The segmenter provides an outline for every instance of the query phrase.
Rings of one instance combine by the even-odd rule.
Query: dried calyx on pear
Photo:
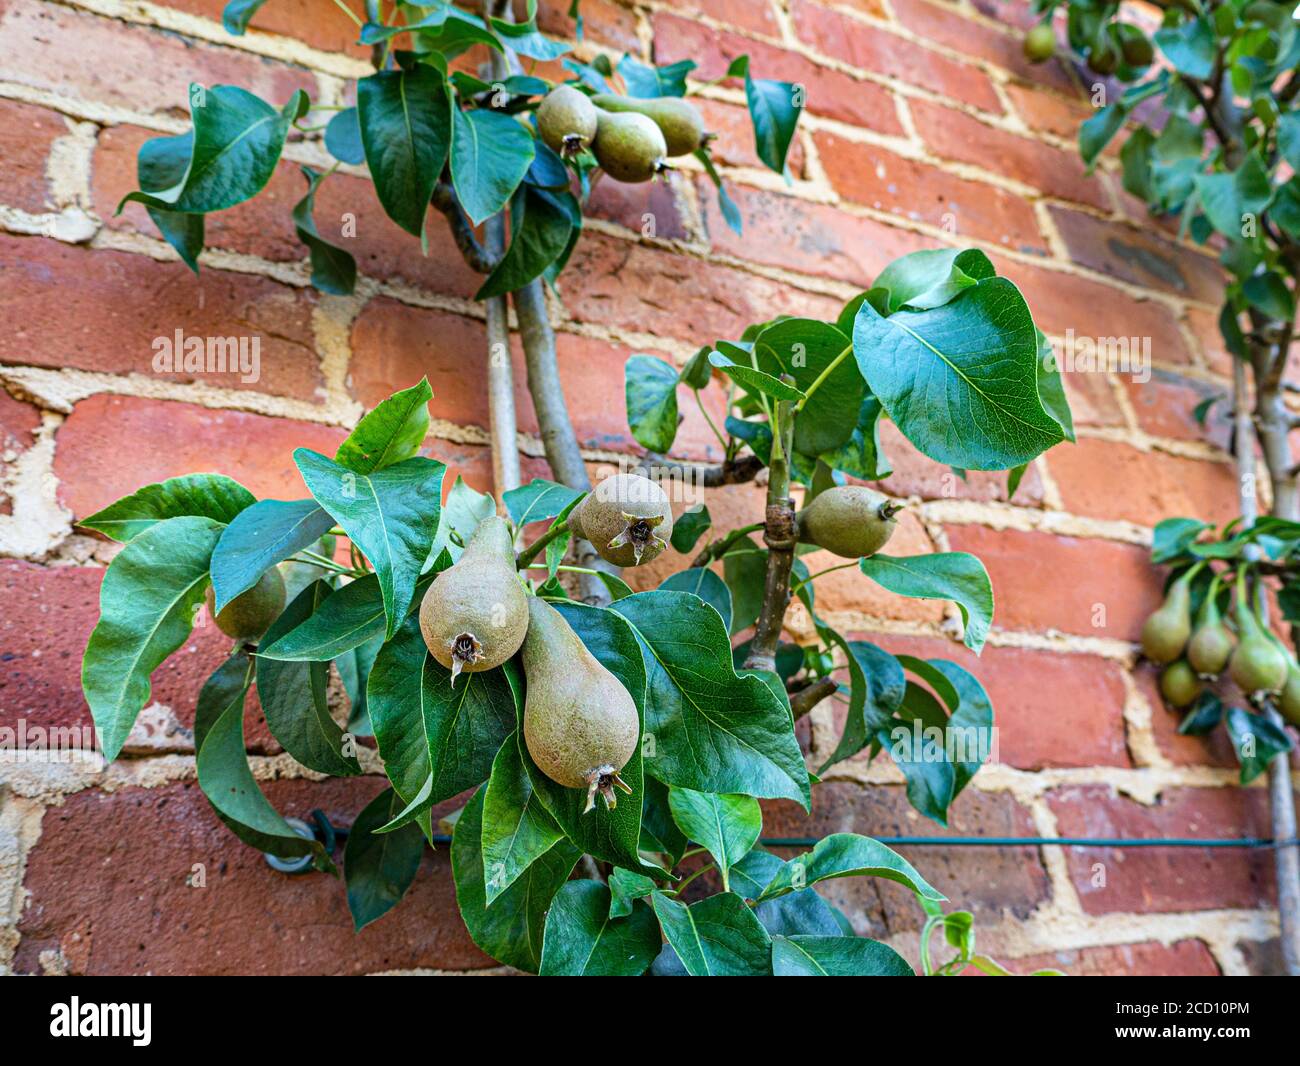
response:
[[[592,98],[594,105],[604,111],[641,114],[650,119],[657,125],[664,138],[667,156],[673,157],[691,154],[712,139],[713,135],[706,133],[699,111],[686,100],[678,97],[663,97],[644,99],[608,94],[599,94]]]
[[[517,576],[511,533],[506,521],[493,514],[478,524],[459,561],[436,577],[421,602],[419,618],[423,639],[436,660],[451,672],[452,687],[461,671],[473,673],[493,669],[512,657],[523,642],[528,623],[528,598]]]
[[[799,540],[819,547],[845,558],[857,558],[870,556],[881,550],[891,537],[897,525],[895,516],[903,507],[886,496],[864,486],[836,486],[820,492],[808,506],[797,512],[796,519]]]
[[[597,129],[592,149],[600,166],[612,178],[623,183],[638,183],[647,181],[668,167],[665,161],[668,149],[663,134],[652,119],[634,112],[618,113],[597,109]]]
[[[544,142],[563,157],[571,157],[590,147],[597,133],[597,110],[589,97],[571,85],[559,85],[544,98],[536,113],[538,130]]]
[[[603,559],[621,567],[631,567],[650,562],[666,548],[674,525],[668,497],[656,482],[635,474],[617,474],[602,481],[577,505],[567,518],[568,529],[576,536],[589,541]]]
[[[227,603],[218,615],[215,610],[214,589],[209,585],[206,596],[208,610],[218,628],[224,633],[242,642],[254,642],[261,638],[284,609],[286,602],[286,587],[282,576],[275,566],[261,575],[256,584]]]
[[[528,597],[528,626],[522,654],[527,687],[523,723],[524,740],[531,759],[545,775],[563,787],[585,789],[588,795],[584,813],[593,809],[598,793],[608,809],[617,806],[616,787],[630,795],[632,790],[619,775],[635,752],[639,737],[639,718],[634,701],[619,680],[595,658],[557,610],[541,598]]]

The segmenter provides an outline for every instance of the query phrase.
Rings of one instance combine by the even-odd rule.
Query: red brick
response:
[[[1067,847],[1067,864],[1084,909],[1088,914],[1181,912],[1206,909],[1251,908],[1271,905],[1275,895],[1272,854],[1268,851],[1195,848],[1136,848],[1118,849]],[[1081,786],[1058,789],[1047,795],[1060,835],[1113,838],[1169,837],[1241,838],[1269,836],[1267,793],[1262,789],[1169,789],[1153,807],[1119,796],[1105,786]],[[1094,885],[1094,864],[1102,864],[1106,884]]]
[[[370,47],[357,44],[358,30],[356,25],[338,5],[321,4],[315,0],[279,0],[279,2],[265,4],[250,21],[250,30],[282,35],[299,40],[322,51],[343,52],[358,58],[370,59]],[[164,0],[164,6],[202,16],[219,24],[227,0]],[[232,43],[239,38],[230,37]]]
[[[54,469],[59,482],[59,501],[78,517],[85,517],[146,484],[186,473],[216,471],[237,479],[259,498],[302,499],[308,495],[290,456],[299,445],[331,455],[346,434],[338,428],[227,410],[216,410],[185,403],[101,394],[79,402],[58,432]]]
[[[619,224],[642,236],[666,239],[684,239],[689,236],[683,219],[677,186],[690,180],[683,174],[673,176],[668,179],[634,184],[618,182],[603,176],[597,178],[584,210],[585,217],[601,219]]]
[[[742,213],[744,233],[737,235],[723,219],[712,183],[705,178],[698,182],[698,194],[703,207],[710,241],[714,250],[739,258],[869,287],[873,279],[893,260],[908,253],[933,246],[933,241],[913,232],[841,212],[832,207],[738,185],[728,185],[728,191]]]
[[[584,41],[604,44],[639,56],[641,48],[635,12],[611,0],[583,0],[581,11],[584,27]],[[572,0],[542,0],[538,5],[538,26],[546,35],[571,41],[576,38],[576,24],[568,15]],[[526,16],[527,0],[514,0],[516,16],[521,22]]]
[[[991,575],[995,597],[997,625],[1008,629],[1034,631],[1057,630],[1067,633],[1119,640],[1137,641],[1146,617],[1162,603],[1163,574],[1151,566],[1147,549],[1120,543],[1014,530],[996,530],[970,525],[945,526],[952,550],[970,552],[980,558]]]
[[[1221,300],[1224,278],[1214,259],[1156,236],[1147,228],[1130,227],[1100,219],[1086,213],[1053,205],[1049,211],[1073,262],[1132,284],[1168,292],[1206,303],[1215,303]]]
[[[1201,940],[1181,940],[1169,945],[1151,942],[1066,950],[1014,959],[999,959],[1013,973],[1024,975],[1042,969],[1057,969],[1071,976],[1141,976],[1164,977],[1189,976],[1220,976],[1220,970],[1207,946]],[[979,971],[969,967],[962,976],[978,975]]]
[[[1204,311],[1190,306],[1187,310],[1187,321],[1210,370],[1224,377],[1231,378],[1233,371],[1233,356],[1227,351],[1218,325],[1219,317],[1217,312]]]
[[[427,373],[434,388],[432,416],[463,424],[488,426],[487,401],[481,374],[486,351],[484,323],[437,311],[412,308],[384,298],[370,302],[354,325],[351,388],[354,396],[368,408]],[[585,447],[641,452],[628,430],[624,390],[624,364],[632,352],[580,334],[557,334],[557,357],[579,443]],[[673,453],[717,461],[722,459],[718,442],[692,402],[683,393],[681,411],[685,417],[677,436]],[[516,410],[520,431],[533,434],[540,433],[528,391],[522,350],[516,337],[514,347]],[[723,391],[714,388],[703,393],[715,422],[725,417]]]
[[[42,213],[50,209],[46,173],[47,160],[54,140],[67,133],[67,126],[61,116],[52,111],[23,103],[0,100],[0,157],[6,161],[0,176],[0,203],[34,213]]]
[[[1076,371],[1062,371],[1062,377],[1075,426],[1122,426],[1126,424],[1124,415],[1114,394],[1111,375],[1105,373]]]
[[[185,782],[149,789],[81,793],[44,813],[41,840],[28,858],[24,882],[28,896],[20,922],[21,941],[14,968],[23,973],[40,973],[40,952],[62,950],[76,972],[127,974],[357,974],[407,968],[476,969],[496,965],[472,944],[457,913],[447,847],[426,852],[416,883],[398,907],[359,934],[353,933],[342,880],[319,874],[287,877],[270,869],[259,852],[238,842],[219,821],[195,783]],[[346,826],[384,784],[373,776],[314,783],[294,779],[263,784],[269,800],[288,815],[303,817],[320,807],[334,823]],[[206,888],[186,884],[196,862],[205,866]]]
[[[1119,664],[1093,656],[987,645],[979,658],[955,641],[874,633],[853,636],[876,644],[892,653],[950,660],[970,671],[983,685],[993,705],[998,736],[999,763],[1023,770],[1038,770],[1051,767],[1105,766],[1129,766],[1123,718],[1125,693]],[[843,722],[844,707],[835,705],[837,735]],[[995,611],[995,626],[1002,622]]]
[[[756,154],[754,129],[748,110],[744,107],[702,97],[694,97],[692,102],[701,112],[706,130],[717,135],[710,143],[710,152],[715,162],[723,166],[742,166],[760,168],[764,166]],[[797,136],[792,140],[787,156],[787,168],[795,178],[806,177],[806,162],[801,137]]]
[[[1027,29],[1037,23],[1041,17],[1033,11],[1029,0],[973,0],[973,7],[982,14],[999,22],[1018,27],[1022,29]]]
[[[1166,705],[1158,689],[1160,667],[1143,660],[1134,671],[1134,676],[1152,712],[1152,730],[1161,753],[1173,763],[1180,766],[1211,766],[1226,769],[1236,769],[1240,763],[1226,729],[1220,726],[1204,736],[1184,735],[1178,733],[1178,727],[1187,712]],[[1228,705],[1240,701],[1240,696],[1230,682],[1222,681],[1212,687]]]
[[[1140,426],[1144,431],[1155,436],[1197,441],[1207,441],[1227,450],[1232,436],[1231,397],[1220,388],[1167,371],[1156,369],[1148,382],[1137,382],[1128,377],[1123,380]],[[1201,402],[1212,397],[1218,400],[1207,412],[1204,426],[1197,422],[1193,412]]]
[[[1074,94],[1069,97],[1044,90],[1040,84],[1023,85],[1011,82],[1005,85],[1015,110],[1032,130],[1051,134],[1070,143],[1076,143],[1081,124],[1095,114],[1095,110],[1083,99]],[[1108,155],[1117,152],[1122,139],[1116,139],[1107,149]],[[1053,67],[1058,70],[1064,70],[1054,62]]]
[[[956,499],[986,502],[1007,500],[1008,475],[1002,471],[969,471],[964,479],[958,475],[947,465],[938,463],[921,454],[891,421],[882,419],[880,426],[881,448],[891,465],[893,473],[879,483],[882,490],[896,497],[918,496],[923,499]],[[1021,506],[1040,506],[1043,500],[1043,484],[1035,466],[1030,465],[1014,495],[1014,502]]]
[[[1110,210],[1110,205],[1104,189],[1096,177],[1087,175],[1077,152],[1064,150],[990,126],[964,113],[919,100],[908,101],[919,133],[932,150],[943,157],[979,166],[991,172],[1034,187],[1051,196],[1086,204],[1104,210]]]
[[[659,249],[592,233],[582,238],[562,279],[562,300],[567,310],[578,322],[588,322],[679,338],[699,345],[715,338],[738,338],[746,326],[783,314],[834,319],[840,308],[840,301],[793,288],[788,283],[772,281],[723,266],[673,254]]]
[[[1008,793],[986,794],[969,788],[953,803],[947,828],[919,815],[910,807],[903,789],[895,787],[864,787],[848,782],[827,782],[814,788],[811,814],[788,801],[764,802],[764,836],[819,837],[850,831],[876,837],[901,836],[934,838],[933,846],[895,846],[940,892],[975,914],[980,927],[1002,921],[1007,913],[1024,920],[1050,899],[1050,885],[1035,847],[982,848],[942,845],[949,836],[1031,836],[1037,833],[1029,812]],[[925,918],[910,890],[880,878],[862,877],[824,881],[817,890],[846,913],[858,934],[878,937],[903,930],[918,930]],[[807,847],[774,849],[784,858],[794,857]]]
[[[188,114],[188,87],[192,81],[205,85],[235,84],[279,107],[299,88],[315,93],[315,78],[307,72],[230,49],[192,42],[176,34],[81,13],[35,0],[9,0],[0,14],[0,64],[7,80],[31,88],[149,113],[176,111]]]
[[[6,284],[0,294],[0,315],[21,326],[0,337],[0,361],[142,375],[180,381],[198,381],[229,388],[243,388],[317,402],[323,389],[310,321],[316,297],[310,290],[288,288],[264,278],[205,269],[198,278],[181,262],[161,262],[131,253],[89,250],[41,238],[0,236],[0,260],[5,264]],[[217,374],[154,371],[155,339],[172,340],[178,329],[187,337],[258,337],[260,358],[255,381],[243,381],[238,371]]]
[[[879,75],[891,76],[993,113],[1002,113],[1002,108],[989,78],[975,66],[957,62],[877,26],[853,19],[803,0],[795,0],[791,8],[798,37],[824,54],[854,67]]]
[[[35,432],[41,421],[40,413],[36,408],[13,397],[0,386],[0,485],[10,470],[10,465],[33,444]],[[12,500],[0,489],[0,515],[12,515]]]
[[[836,191],[851,201],[945,229],[961,235],[996,242],[1021,251],[1048,254],[1031,206],[1023,199],[997,187],[956,177],[920,160],[908,159],[877,147],[849,141],[821,131],[814,136],[820,159]]]
[[[720,22],[728,26],[771,37],[780,37],[780,27],[776,20],[771,0],[676,0],[672,6],[674,12],[684,17],[703,16]]]
[[[1075,446],[1063,445],[1053,450],[1045,460],[1060,489],[1066,511],[1088,517],[1125,520],[1150,527],[1166,517],[1193,515],[1217,525],[1238,514],[1236,479],[1230,464],[1190,459],[1155,451],[1144,452],[1124,444],[1082,437]]]
[[[653,19],[655,63],[663,64],[691,58],[699,65],[692,75],[703,81],[723,77],[732,59],[747,53],[751,58],[750,70],[754,77],[787,81],[805,87],[806,106],[814,113],[865,127],[884,134],[905,136],[891,94],[882,87],[818,65],[801,55],[731,33],[717,31],[701,23],[658,13]]]

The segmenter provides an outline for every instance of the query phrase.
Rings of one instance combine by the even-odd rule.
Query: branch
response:
[[[475,235],[469,219],[463,210],[450,182],[440,179],[435,186],[431,199],[432,205],[446,216],[456,244],[467,264],[478,273],[489,274],[494,270],[500,259],[502,253],[498,252],[494,254],[482,246]]]
[[[789,695],[793,717],[797,720],[811,711],[821,702],[837,690],[839,684],[831,677],[822,677],[797,690]]]
[[[757,455],[749,454],[733,459],[728,459],[721,464],[705,467],[695,466],[668,459],[657,453],[647,451],[638,468],[649,476],[653,473],[676,475],[696,482],[706,489],[752,482],[765,467]]]
[[[505,295],[490,297],[485,303],[487,335],[487,382],[490,436],[494,485],[499,508],[504,508],[503,494],[521,485],[513,373],[510,346],[507,299]],[[499,259],[505,247],[504,218],[499,214],[485,223],[485,238],[489,254]]]
[[[777,405],[773,429],[774,435],[764,526],[764,540],[769,548],[762,605],[744,668],[774,671],[776,653],[786,612],[791,596],[791,573],[797,539],[793,501],[789,498],[790,474],[788,457],[792,449],[794,417],[792,402],[782,400]]]

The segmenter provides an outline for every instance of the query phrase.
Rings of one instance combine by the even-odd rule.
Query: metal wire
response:
[[[877,836],[874,840],[890,845],[927,846],[966,846],[1011,847],[1052,845],[1076,847],[1119,848],[1165,847],[1172,848],[1184,847],[1262,849],[1271,850],[1294,846],[1299,842],[1295,839],[1275,840],[1268,838],[1101,838],[1079,837],[938,837]],[[761,838],[759,843],[771,847],[811,847],[816,845],[820,838],[804,837]]]

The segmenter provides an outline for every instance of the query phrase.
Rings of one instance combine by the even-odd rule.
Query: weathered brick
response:
[[[1261,850],[1192,848],[1137,848],[1119,849],[1066,847],[1067,866],[1087,914],[1173,912],[1228,908],[1251,908],[1271,905],[1276,893],[1271,852]],[[1112,838],[1173,837],[1237,838],[1270,836],[1265,789],[1168,789],[1153,807],[1120,796],[1104,785],[1061,788],[1047,796],[1061,835]]]
[[[892,473],[879,483],[881,489],[891,495],[900,497],[917,496],[923,499],[950,499],[987,501],[1003,501],[1007,499],[1008,478],[1005,472],[969,471],[964,479],[946,465],[938,463],[921,454],[903,435],[893,422],[881,419],[880,428],[881,449],[891,465]],[[1013,497],[1015,503],[1022,506],[1040,506],[1043,500],[1043,484],[1035,466],[1030,465]]]
[[[319,402],[323,388],[310,320],[316,296],[309,290],[289,288],[260,277],[204,269],[198,278],[181,262],[164,263],[130,253],[90,250],[42,238],[0,235],[0,261],[5,264],[6,284],[0,292],[0,315],[19,326],[0,337],[0,361],[118,373],[136,373],[168,380],[199,382],[230,388],[241,388]],[[187,339],[246,338],[247,369],[240,369],[238,353],[225,355],[225,372],[191,371],[177,370],[175,335],[179,329]],[[257,360],[253,360],[252,340],[258,340]],[[78,294],[74,302],[65,298],[71,290]]]
[[[0,386],[0,486],[4,483],[12,464],[30,447],[34,440],[34,435],[41,422],[40,413],[34,406],[16,399]],[[0,515],[12,514],[12,501],[0,488]]]
[[[36,214],[50,209],[46,171],[47,161],[53,142],[68,131],[66,123],[56,112],[19,102],[6,100],[0,102],[0,157],[6,161],[0,173],[0,203]]]
[[[1014,108],[1026,125],[1036,132],[1048,133],[1071,143],[1077,142],[1080,126],[1096,112],[1086,101],[1074,94],[1068,96],[1045,90],[1040,83],[1022,84],[1010,82],[1005,86]],[[1117,138],[1106,150],[1108,154],[1116,154],[1123,138]],[[1063,74],[1064,68],[1055,63],[1034,69],[1045,69],[1049,66]]]
[[[1233,373],[1233,357],[1227,350],[1218,324],[1219,318],[1218,313],[1206,311],[1190,306],[1187,310],[1187,321],[1210,370],[1225,377],[1231,377]]]
[[[326,52],[342,52],[364,60],[370,57],[370,48],[357,43],[358,27],[337,4],[324,5],[311,0],[281,0],[281,2],[262,6],[251,20],[250,30],[291,37]],[[227,0],[164,0],[164,6],[204,17],[219,23]]]
[[[1207,946],[1201,940],[1181,940],[1168,945],[1152,942],[1105,946],[1053,952],[1013,959],[999,960],[1015,973],[1026,974],[1041,969],[1057,969],[1071,976],[1140,976],[1163,977],[1192,976],[1219,976],[1220,970]],[[978,975],[979,971],[969,967],[964,976]]]
[[[39,953],[61,949],[75,972],[179,974],[284,973],[357,974],[407,968],[476,969],[495,965],[471,943],[456,909],[447,847],[427,852],[412,891],[390,914],[354,935],[341,880],[323,875],[285,876],[270,869],[259,852],[238,842],[219,821],[195,783],[185,782],[149,789],[80,793],[44,814],[41,841],[28,858],[24,883],[28,896],[20,923],[22,940],[14,968],[25,973],[40,973]],[[365,777],[314,783],[298,780],[268,782],[262,787],[273,804],[290,816],[305,817],[320,807],[334,823],[346,826],[383,785],[382,778]],[[187,885],[196,863],[204,865],[206,888]]]
[[[622,225],[644,237],[657,237],[663,239],[685,239],[688,235],[676,186],[689,180],[683,175],[675,175],[664,181],[657,180],[643,183],[621,183],[603,176],[597,178],[584,210],[586,217],[602,219]]]
[[[672,5],[674,11],[685,17],[702,16],[713,19],[728,26],[772,37],[780,37],[780,29],[770,0],[680,0]]]
[[[1213,766],[1228,769],[1238,768],[1239,762],[1226,729],[1219,727],[1205,735],[1199,736],[1178,734],[1178,727],[1187,712],[1167,705],[1159,692],[1158,683],[1160,667],[1143,660],[1134,671],[1134,677],[1152,712],[1151,721],[1153,734],[1161,753],[1173,763],[1180,766]],[[1228,681],[1213,684],[1213,690],[1220,694],[1226,705],[1240,701],[1240,696]]]
[[[973,7],[982,14],[999,22],[1026,30],[1040,20],[1040,16],[1034,12],[1028,0],[973,0]]]
[[[308,72],[226,48],[196,43],[175,35],[31,0],[9,0],[0,14],[0,64],[7,80],[29,87],[107,105],[135,109],[151,114],[172,111],[188,113],[188,85],[236,84],[279,107],[298,89],[315,92],[315,79]]]
[[[1163,291],[1208,303],[1216,303],[1222,296],[1224,274],[1213,259],[1155,236],[1149,229],[1126,226],[1100,219],[1086,213],[1053,204],[1049,212],[1074,262],[1132,284]]]
[[[746,326],[783,314],[834,319],[840,308],[840,301],[723,266],[672,254],[664,250],[592,233],[581,240],[563,277],[562,301],[575,320],[682,339],[697,344],[716,338],[738,337]]]
[[[584,0],[581,9],[585,41],[593,41],[639,55],[641,44],[637,29],[637,18],[635,12],[613,0]],[[571,40],[576,37],[576,24],[569,14],[572,0],[542,0],[538,5],[538,25],[543,32],[554,37]],[[517,19],[522,21],[526,18],[527,0],[513,0]]]
[[[793,0],[792,12],[796,34],[819,52],[857,68],[879,75],[891,76],[993,113],[1002,113],[1002,107],[987,75],[973,65],[957,62],[879,27],[848,17],[804,0]]]
[[[979,166],[991,172],[1024,183],[1049,195],[1107,210],[1110,206],[1104,189],[1096,177],[1086,175],[1077,152],[1064,150],[990,126],[967,114],[921,100],[909,101],[919,134],[934,152],[943,157]]]
[[[1024,199],[993,186],[956,177],[928,163],[900,156],[875,146],[857,143],[819,131],[814,138],[822,164],[835,189],[849,200],[961,234],[999,243],[1020,251],[1047,254],[1047,249],[1031,207]]]
[[[716,135],[709,145],[710,153],[715,162],[723,166],[763,167],[755,149],[755,134],[751,118],[746,107],[703,97],[693,97],[693,103],[701,113],[706,130]],[[787,156],[787,168],[794,177],[805,177],[805,160],[802,139],[797,135],[792,141]]]
[[[1106,541],[1013,530],[993,530],[972,524],[945,527],[952,550],[971,552],[983,562],[993,582],[997,625],[1008,629],[1034,631],[1056,630],[1080,635],[1119,640],[1138,640],[1144,620],[1162,601],[1162,574],[1150,565],[1148,551],[1140,547]]]
[[[700,179],[698,188],[711,244],[715,250],[744,259],[869,287],[873,279],[895,258],[933,245],[932,241],[907,230],[895,228],[867,218],[852,216],[826,205],[813,204],[780,194],[734,185],[727,189],[742,213],[744,233],[737,235],[723,219],[711,181]]]
[[[1081,437],[1077,444],[1057,447],[1045,459],[1060,488],[1065,509],[1072,513],[1090,517],[1126,520],[1151,527],[1166,517],[1192,514],[1212,523],[1222,523],[1238,513],[1236,479],[1230,464],[1190,459],[1155,451],[1144,452],[1125,444]]]
[[[1050,898],[1050,884],[1034,847],[985,848],[942,845],[947,836],[1027,836],[1036,834],[1030,814],[1008,794],[989,795],[969,788],[953,803],[947,828],[918,815],[909,805],[903,789],[891,787],[865,788],[846,782],[828,782],[815,787],[810,815],[789,801],[765,802],[764,835],[786,837],[817,837],[846,831],[874,836],[934,837],[934,846],[904,845],[895,846],[935,888],[977,915],[977,924],[1001,920],[1006,909],[1022,920]],[[877,936],[920,928],[925,918],[911,891],[885,879],[865,877],[824,881],[817,890],[845,912],[859,934]],[[808,848],[773,848],[787,859]]]
[[[1219,387],[1156,368],[1147,382],[1140,382],[1127,378],[1123,379],[1139,424],[1143,430],[1155,436],[1211,442],[1226,450],[1232,437],[1231,400]],[[1213,398],[1217,400],[1206,413],[1204,425],[1197,421],[1194,411],[1202,402]]]
[[[655,63],[663,64],[691,58],[699,65],[692,75],[701,80],[713,80],[723,76],[732,60],[743,53],[751,56],[750,70],[754,77],[786,81],[805,87],[805,107],[814,113],[862,126],[880,133],[901,136],[905,135],[890,94],[882,87],[821,66],[799,54],[731,33],[717,31],[699,22],[660,13],[653,18]]]
[[[1090,655],[1068,654],[987,644],[979,658],[956,641],[873,633],[852,636],[870,641],[892,653],[950,660],[970,671],[983,685],[994,707],[999,762],[1021,770],[1034,770],[1052,767],[1129,766],[1123,722],[1124,688],[1119,664]],[[843,720],[844,708],[835,704],[837,734]]]
[[[1062,371],[1062,377],[1075,426],[1125,426],[1125,418],[1115,395],[1111,375],[1099,372],[1076,372]]]

